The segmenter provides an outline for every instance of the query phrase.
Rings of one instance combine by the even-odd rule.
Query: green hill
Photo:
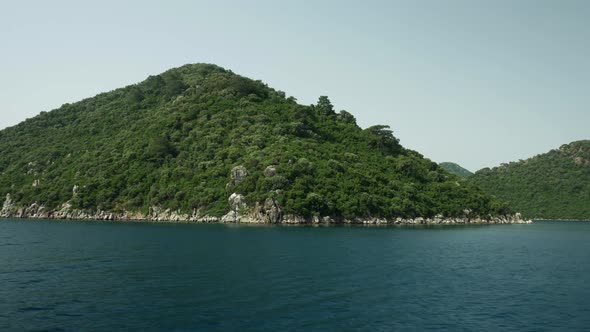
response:
[[[507,164],[491,169],[487,168],[477,172],[469,179],[486,191],[506,201],[515,209],[522,212],[525,216],[533,218],[558,219],[583,219],[590,220],[590,140],[584,140],[561,146],[559,149],[524,160]]]
[[[288,216],[300,221],[328,217],[338,220],[357,218],[433,217],[441,214],[447,217],[463,217],[467,208],[472,216],[504,215],[511,212],[505,206],[469,183],[460,183],[436,164],[417,153],[402,147],[386,125],[360,129],[353,115],[345,111],[335,112],[327,97],[320,97],[317,105],[303,106],[282,92],[214,65],[197,64],[182,66],[148,78],[139,84],[128,86],[46,112],[0,132],[0,195],[7,198],[1,215],[27,217],[130,219],[184,219],[215,220],[225,215],[230,222],[244,215],[260,220],[279,222]]]
[[[473,175],[473,173],[466,169],[455,163],[449,162],[442,162],[438,164],[444,169],[453,174],[461,178],[465,178],[469,177]]]

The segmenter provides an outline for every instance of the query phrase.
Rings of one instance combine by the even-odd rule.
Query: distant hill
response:
[[[352,114],[345,111],[336,112],[327,97],[320,97],[316,105],[299,105],[295,99],[260,82],[243,77],[215,65],[196,64],[179,67],[148,78],[143,82],[98,95],[39,115],[0,132],[0,195],[5,198],[2,216],[17,216],[153,219],[220,218],[237,222],[239,215],[248,215],[257,220],[279,222],[287,215],[299,220],[328,217],[343,218],[446,217],[476,216],[499,216],[511,212],[506,206],[469,183],[458,183],[437,165],[416,152],[403,148],[387,126],[378,125],[361,130]]]
[[[459,176],[457,177],[465,178],[469,177],[473,175],[473,173],[466,169],[455,163],[449,162],[443,162],[438,165],[452,174]]]
[[[583,219],[590,220],[590,140],[583,140],[564,145],[559,148],[526,160],[505,164],[499,167],[482,169],[470,177],[470,181],[490,193],[506,201],[515,209],[521,212],[527,217],[555,219]]]

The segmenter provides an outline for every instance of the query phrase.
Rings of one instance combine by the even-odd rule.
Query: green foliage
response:
[[[146,154],[146,160],[156,161],[161,162],[167,157],[175,157],[178,153],[174,145],[165,137],[158,136],[152,138],[147,149]]]
[[[416,152],[404,149],[388,126],[375,126],[362,130],[350,112],[336,114],[328,97],[321,96],[316,106],[305,106],[258,81],[254,81],[213,65],[198,64],[184,66],[150,77],[143,82],[63,106],[0,132],[0,196],[9,193],[19,206],[37,202],[53,209],[70,200],[74,207],[88,210],[135,211],[148,212],[151,206],[191,213],[198,208],[201,214],[220,216],[228,212],[227,198],[234,192],[243,194],[251,207],[271,196],[279,203],[284,213],[305,216],[375,217],[461,215],[466,208],[482,215],[508,213],[506,207],[468,183],[462,182]],[[242,182],[233,183],[230,174],[233,166],[243,165],[249,172]],[[264,172],[270,164],[275,168],[274,172]],[[78,185],[77,195],[71,190]]]
[[[401,152],[401,147],[397,138],[393,136],[393,132],[388,125],[376,125],[365,129],[368,137],[368,143],[371,148],[375,148],[380,150],[387,154],[393,154]]]
[[[344,110],[341,110],[338,115],[337,118],[338,120],[351,124],[356,125],[356,120],[354,116],[350,113]]]
[[[320,96],[316,105],[316,108],[320,114],[324,115],[328,115],[335,114],[335,112],[332,104],[327,96]]]
[[[163,73],[164,86],[163,90],[164,94],[168,97],[172,97],[177,95],[183,92],[187,87],[182,78],[177,72],[170,72],[170,71],[164,74]]]
[[[527,217],[532,218],[561,219],[581,219],[590,220],[590,140],[574,142],[563,146],[556,150],[517,162],[512,162],[492,169],[486,168],[475,173],[469,180],[489,193],[509,202],[512,207]]]
[[[469,177],[473,175],[473,173],[466,169],[455,163],[449,162],[443,162],[439,163],[440,166],[441,167],[450,173],[455,175],[461,178],[465,178]]]

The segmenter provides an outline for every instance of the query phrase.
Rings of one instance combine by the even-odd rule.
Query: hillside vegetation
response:
[[[139,84],[128,86],[46,112],[0,132],[0,193],[4,198],[8,193],[16,206],[26,206],[35,203],[57,210],[67,201],[73,208],[89,211],[136,211],[146,213],[153,207],[203,215],[220,216],[229,211],[228,198],[233,193],[241,194],[250,208],[271,198],[280,206],[282,213],[303,216],[377,217],[460,216],[466,208],[476,215],[502,215],[510,212],[506,206],[469,183],[464,183],[418,153],[402,147],[388,126],[377,125],[361,130],[352,114],[345,111],[336,112],[327,97],[320,97],[316,105],[305,106],[260,82],[246,78],[214,65],[196,64],[177,68],[150,77]]]
[[[521,212],[527,217],[553,219],[583,219],[590,220],[590,141],[584,140],[561,146],[560,148],[528,159],[503,165],[492,169],[487,168],[477,172],[470,180],[489,193],[509,202],[510,206]]]
[[[455,163],[449,162],[442,162],[438,164],[450,173],[455,175],[461,178],[466,178],[472,176],[473,174],[472,172],[466,169]]]

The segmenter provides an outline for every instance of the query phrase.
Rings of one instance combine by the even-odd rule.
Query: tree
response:
[[[153,137],[149,144],[147,152],[149,159],[153,161],[160,161],[160,162],[164,160],[166,156],[176,156],[178,152],[172,144],[167,138],[161,136]]]
[[[356,125],[356,120],[354,116],[350,113],[344,110],[341,110],[338,115],[337,119],[346,123]]]
[[[164,83],[165,81],[164,94],[168,97],[172,97],[182,93],[187,87],[187,86],[183,81],[179,74],[175,73],[167,73],[163,75]]]
[[[327,96],[320,96],[316,105],[316,109],[321,113],[326,115],[335,114],[334,108],[329,99]]]
[[[134,104],[138,103],[142,101],[144,97],[142,92],[138,87],[134,86],[130,88],[130,89],[126,96],[126,101],[130,104]]]
[[[143,84],[148,93],[154,94],[155,95],[159,94],[166,83],[165,82],[161,75],[152,75],[154,76],[149,76],[147,80]]]
[[[391,154],[399,152],[402,149],[399,143],[399,139],[393,136],[393,132],[388,125],[375,125],[364,130],[368,135],[368,140],[369,146],[380,149],[387,154]]]

